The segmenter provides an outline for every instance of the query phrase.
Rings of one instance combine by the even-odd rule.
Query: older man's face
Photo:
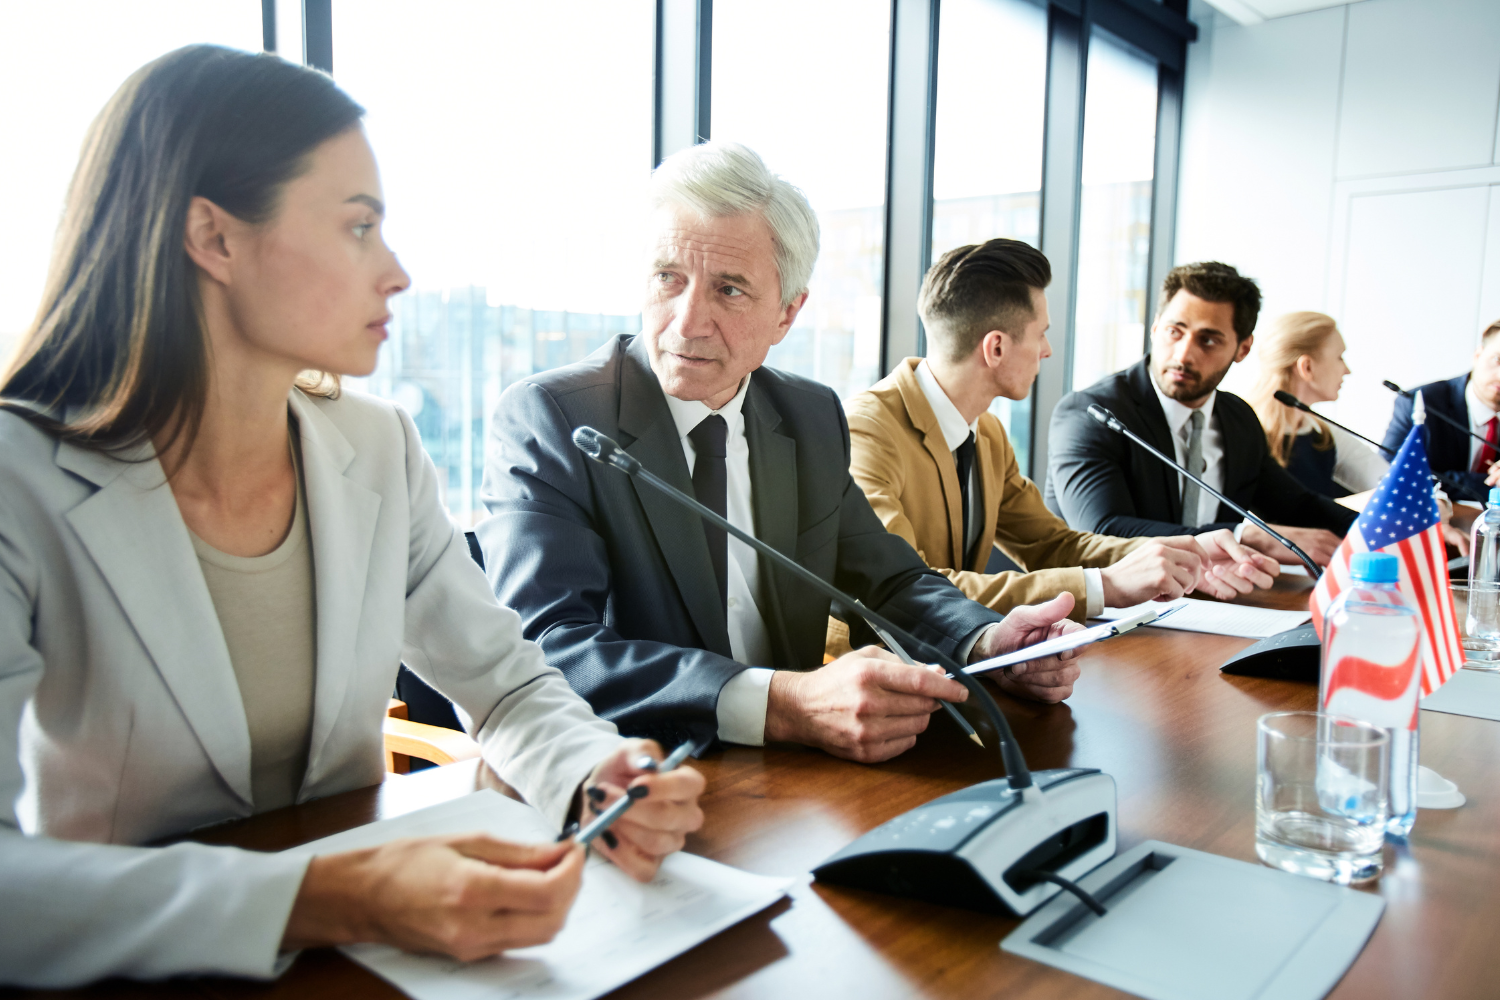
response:
[[[700,400],[716,410],[732,399],[745,376],[762,365],[770,348],[784,339],[807,295],[803,293],[790,305],[782,308],[780,284],[770,228],[759,212],[721,218],[703,218],[691,209],[668,205],[654,215],[649,293],[643,312],[643,329],[652,367],[666,394],[685,400]]]

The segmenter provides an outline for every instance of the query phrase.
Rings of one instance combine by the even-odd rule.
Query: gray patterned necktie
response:
[[[1202,452],[1202,435],[1205,419],[1203,411],[1196,409],[1191,412],[1189,423],[1191,428],[1187,454],[1186,467],[1193,473],[1201,477],[1206,467]],[[1201,523],[1198,512],[1201,490],[1197,483],[1183,476],[1182,501],[1182,516],[1184,524],[1196,527]]]

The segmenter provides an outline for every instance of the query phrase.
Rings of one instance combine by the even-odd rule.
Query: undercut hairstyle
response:
[[[1206,301],[1231,304],[1233,308],[1233,327],[1238,343],[1254,333],[1261,305],[1261,293],[1255,281],[1242,275],[1233,266],[1213,261],[1180,265],[1170,270],[1164,280],[1157,308],[1157,316],[1161,314],[1178,291],[1185,291]]]
[[[284,185],[308,170],[311,152],[324,142],[359,126],[364,111],[325,75],[270,55],[193,44],[168,53],[134,72],[114,94],[88,130],[78,167],[71,181],[39,310],[0,382],[0,407],[23,416],[59,438],[84,447],[119,453],[151,438],[162,453],[182,436],[184,459],[197,435],[210,389],[209,341],[204,327],[196,267],[183,247],[190,200],[199,195],[239,219],[256,226],[275,218]],[[296,384],[306,392],[335,395],[337,376],[305,371]]]
[[[801,190],[772,172],[755,152],[740,144],[728,142],[706,142],[681,150],[666,158],[650,176],[650,203],[654,209],[669,204],[685,206],[708,218],[724,218],[758,211],[769,225],[780,285],[780,299],[783,309],[806,291],[818,256],[820,232],[817,217]]]
[[[981,244],[960,247],[944,253],[925,275],[918,298],[918,310],[926,329],[929,348],[935,348],[946,361],[958,362],[972,354],[989,331],[999,330],[1019,339],[1035,316],[1031,290],[1045,290],[1052,278],[1050,263],[1042,253],[1026,243],[1012,239],[996,238]]]

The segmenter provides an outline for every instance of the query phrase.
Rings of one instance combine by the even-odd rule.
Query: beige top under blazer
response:
[[[230,658],[186,525],[148,445],[126,461],[57,441],[19,416],[0,411],[0,734],[0,982],[62,986],[116,974],[145,978],[206,971],[253,976],[273,975],[281,938],[307,859],[190,844],[155,849],[130,846],[252,813],[250,734]],[[461,719],[500,776],[559,826],[580,783],[621,742],[614,726],[597,718],[521,632],[517,614],[500,606],[440,501],[436,473],[408,416],[390,403],[352,392],[330,401],[293,392],[289,403],[298,422],[315,569],[317,667],[307,769],[297,797],[302,802],[378,782],[383,779],[382,719],[401,661],[455,702]]]

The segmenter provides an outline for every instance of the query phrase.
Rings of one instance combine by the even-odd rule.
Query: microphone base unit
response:
[[[1312,624],[1308,624],[1263,638],[1233,656],[1219,667],[1222,673],[1261,678],[1319,683],[1320,676],[1321,644]]]
[[[1115,783],[1111,777],[1093,768],[1033,771],[1034,788],[1017,791],[1002,779],[983,782],[928,802],[866,833],[815,868],[813,874],[822,882],[988,913],[1026,916],[1061,891],[1057,885],[1026,876],[1023,872],[1049,872],[1075,881],[1115,856],[1117,841]]]

